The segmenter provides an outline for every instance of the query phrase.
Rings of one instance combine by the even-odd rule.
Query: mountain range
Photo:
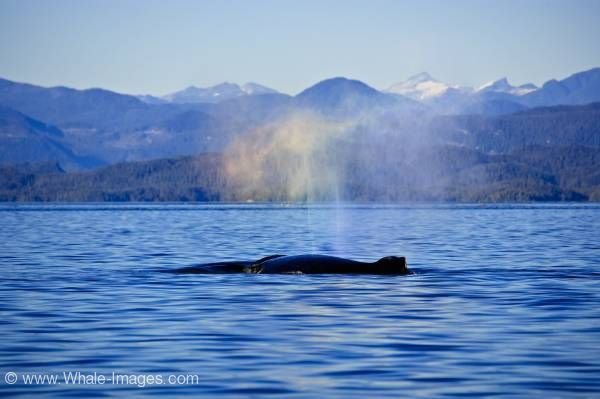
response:
[[[506,77],[485,84],[476,89],[443,83],[427,73],[421,73],[412,77],[405,81],[390,86],[386,92],[402,95],[429,105],[434,112],[442,114],[505,114],[533,107],[556,105],[577,105],[600,101],[600,68],[595,68],[590,70],[574,74],[560,81],[552,79],[539,88],[533,84],[529,83],[518,86],[511,85]]]
[[[192,87],[161,97],[126,95],[102,89],[77,90],[65,87],[43,87],[0,79],[0,163],[18,169],[17,165],[58,162],[60,171],[95,170],[108,165],[203,154],[225,154],[233,143],[246,142],[262,143],[265,139],[256,135],[281,134],[283,127],[290,130],[290,121],[306,118],[314,125],[304,124],[301,140],[329,148],[325,154],[338,160],[336,175],[357,175],[353,170],[367,159],[387,166],[376,174],[390,176],[390,169],[412,170],[414,175],[423,174],[408,163],[397,164],[392,160],[401,154],[408,158],[417,153],[432,155],[425,148],[460,148],[476,152],[478,161],[504,155],[512,162],[521,162],[510,154],[532,147],[562,148],[571,154],[577,154],[575,147],[597,151],[600,147],[600,104],[593,104],[600,101],[600,67],[559,80],[551,80],[538,88],[531,84],[512,86],[505,77],[475,89],[443,83],[424,72],[381,91],[360,81],[337,77],[319,82],[293,97],[254,83],[243,84],[225,83],[207,88]],[[568,189],[588,199],[599,183],[589,169],[597,167],[595,157],[585,155],[592,164],[585,164],[585,190]],[[322,131],[323,126],[344,126],[344,134],[341,138]],[[346,188],[352,192],[362,192],[363,188]],[[371,166],[362,165],[362,170],[371,170]],[[572,198],[564,192],[559,198]],[[364,181],[373,179],[360,174]],[[273,141],[281,137],[269,136]]]
[[[242,85],[228,82],[224,82],[213,86],[204,88],[200,88],[195,86],[190,86],[182,90],[159,97],[148,95],[140,95],[136,97],[145,102],[153,104],[176,103],[182,104],[191,103],[216,103],[244,96],[248,96],[264,94],[275,94],[279,92],[268,87],[255,83],[249,82]]]

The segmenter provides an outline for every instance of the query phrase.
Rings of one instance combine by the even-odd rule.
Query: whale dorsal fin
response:
[[[395,274],[404,274],[411,273],[407,266],[406,258],[404,257],[391,256],[387,256],[382,258],[374,263],[383,269],[386,273]]]
[[[262,263],[263,263],[272,259],[273,259],[286,256],[287,255],[283,255],[275,254],[277,255],[272,255],[265,257],[262,258],[254,262],[249,266],[245,267],[244,270],[245,273],[254,274],[259,274],[262,272],[263,268]]]

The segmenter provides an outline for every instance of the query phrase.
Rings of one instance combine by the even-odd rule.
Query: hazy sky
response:
[[[47,86],[62,85],[80,88],[99,87],[129,93],[165,94],[191,85],[206,86],[225,81],[242,82],[253,81],[293,94],[322,79],[335,76],[355,78],[381,89],[419,72],[427,71],[442,81],[476,86],[506,75],[513,84],[541,83],[551,78],[563,78],[573,73],[600,65],[600,0],[520,0],[476,1],[442,0],[295,1],[180,1],[0,0],[0,77]]]

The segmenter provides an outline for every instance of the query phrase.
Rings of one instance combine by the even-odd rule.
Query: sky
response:
[[[163,95],[191,85],[203,87],[226,81],[241,83],[253,81],[290,94],[295,94],[323,79],[340,76],[361,80],[379,90],[425,70],[441,81],[475,87],[506,76],[512,84],[541,83],[552,78],[562,79],[573,73],[600,66],[600,0],[364,0],[231,1],[93,0],[0,0],[0,78],[47,86],[61,85],[78,88],[100,87],[124,93]]]

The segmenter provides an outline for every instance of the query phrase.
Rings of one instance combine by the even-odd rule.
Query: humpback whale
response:
[[[407,266],[405,257],[388,256],[371,263],[324,255],[296,255],[292,256],[280,255],[271,255],[255,261],[233,261],[202,264],[180,268],[167,271],[178,274],[219,274],[236,273],[259,274],[368,274],[391,275],[401,275],[411,273]]]

